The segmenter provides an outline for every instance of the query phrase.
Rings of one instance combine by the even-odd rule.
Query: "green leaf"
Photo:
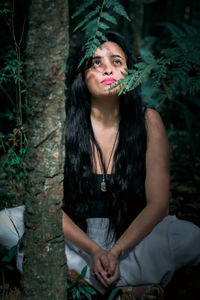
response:
[[[102,12],[101,17],[102,18],[103,18],[110,22],[114,24],[117,24],[117,22],[116,18],[112,16],[108,13],[106,12]]]
[[[77,287],[76,292],[76,298],[77,300],[81,300],[81,295],[79,289]]]
[[[105,7],[110,8],[112,5],[113,4],[113,0],[105,0],[104,3]]]
[[[102,32],[97,30],[96,32],[96,36],[100,37],[101,38],[103,34]]]
[[[68,291],[69,290],[73,288],[75,285],[75,283],[68,283],[67,286]]]
[[[87,270],[87,265],[82,269],[81,273],[76,280],[75,283],[77,283],[82,279],[85,277]]]
[[[1,260],[3,262],[9,262],[9,263],[16,257],[17,249],[17,245],[13,246],[8,252],[8,255],[3,257]]]
[[[92,300],[92,296],[84,289],[84,286],[80,286],[79,284],[78,288],[80,292],[81,293],[89,299]]]
[[[106,24],[102,22],[98,22],[100,23],[98,25],[100,29],[106,30],[110,28],[111,27]]]
[[[86,36],[87,35],[91,36],[91,35],[95,34],[95,33],[97,26],[97,20],[96,18],[87,23],[86,24],[81,30],[84,31],[86,31]],[[89,31],[87,33],[86,29],[87,30]]]
[[[88,293],[92,295],[96,295],[97,294],[95,290],[93,288],[86,286],[84,286],[84,288]]]
[[[80,5],[79,6],[75,13],[72,15],[72,19],[79,15],[87,8],[95,2],[95,0],[89,0],[85,1],[82,1],[84,2]]]
[[[117,294],[118,294],[120,290],[118,288],[114,288],[111,292],[111,293],[108,298],[108,300],[113,300]]]
[[[14,267],[10,265],[6,265],[6,267],[10,270],[14,270],[15,268]]]
[[[89,23],[89,20],[94,16],[100,11],[100,6],[97,6],[95,10],[89,13],[86,18],[84,18],[82,22],[77,25],[73,31],[73,32],[78,31],[76,30],[83,26],[86,22]]]
[[[72,296],[74,300],[78,299],[76,298],[77,292],[77,288],[76,287],[72,289]]]
[[[113,7],[113,11],[120,15],[124,17],[129,21],[131,21],[131,20],[126,12],[124,8],[120,3],[116,3],[116,5],[114,2]]]

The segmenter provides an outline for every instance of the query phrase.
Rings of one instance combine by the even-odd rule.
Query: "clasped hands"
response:
[[[91,270],[91,274],[103,285],[107,288],[112,285],[119,279],[120,275],[118,256],[117,254],[112,252],[112,249],[108,252],[104,250],[101,248],[97,249],[92,255],[93,262]]]

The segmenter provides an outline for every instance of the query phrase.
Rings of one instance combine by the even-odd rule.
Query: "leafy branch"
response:
[[[131,21],[127,14],[123,6],[119,2],[118,0],[113,1],[109,0],[105,0],[101,1],[97,0],[95,1],[87,0],[79,7],[73,15],[72,18],[80,16],[84,19],[75,27],[74,32],[80,29],[84,32],[87,39],[86,46],[85,44],[86,50],[85,56],[81,60],[78,67],[80,67],[85,60],[86,59],[92,56],[98,47],[102,48],[101,47],[101,41],[108,41],[104,33],[104,32],[110,29],[111,25],[117,25],[117,20],[115,16],[117,14],[122,16],[129,21]]]
[[[179,90],[181,94],[185,96],[187,94],[194,95],[200,92],[200,39],[198,30],[188,25],[184,24],[183,28],[180,28],[172,24],[167,23],[166,28],[171,31],[172,38],[171,43],[172,47],[161,50],[161,57],[157,58],[148,50],[142,52],[142,62],[135,64],[135,69],[131,70],[127,70],[123,73],[124,77],[109,89],[113,89],[120,85],[121,85],[119,94],[125,93],[134,89],[150,77],[153,80],[152,87],[162,86],[163,90],[163,96],[169,99]]]

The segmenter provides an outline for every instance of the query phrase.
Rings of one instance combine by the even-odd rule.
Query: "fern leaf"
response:
[[[80,30],[85,31],[86,31],[86,35],[90,35],[90,36],[94,34],[95,34],[96,28],[97,28],[97,24],[98,20],[96,18],[94,19],[89,22]]]
[[[98,25],[100,29],[106,30],[110,28],[108,25],[102,22],[98,22],[100,23]]]
[[[115,17],[106,12],[102,12],[101,17],[102,18],[103,18],[110,22],[110,23],[117,24],[117,21]]]
[[[83,19],[83,21],[78,24],[75,28],[73,32],[77,31],[77,29],[79,29],[81,27],[93,17],[100,11],[100,6],[97,6],[95,10],[90,12],[87,16],[87,18]]]
[[[79,67],[84,61],[86,59],[93,55],[97,48],[98,47],[102,48],[99,40],[107,41],[107,39],[103,32],[111,27],[107,23],[108,22],[112,24],[117,24],[117,19],[111,13],[111,11],[120,14],[126,18],[129,18],[123,7],[118,0],[114,1],[108,0],[103,0],[100,5],[99,5],[93,10],[85,16],[83,20],[78,24],[74,30],[74,32],[81,28],[81,30],[85,32],[86,36],[88,36],[88,43],[86,43],[86,51],[85,56],[80,60]],[[72,18],[82,14],[85,10],[93,7],[94,1],[87,0],[86,3],[84,2],[75,13]],[[110,9],[110,11],[104,11],[105,8]],[[105,18],[106,24],[103,20]]]
[[[124,17],[129,21],[131,21],[131,20],[125,10],[123,6],[117,1],[117,3],[114,3],[113,6],[113,11],[120,15]]]
[[[72,19],[79,15],[87,8],[92,5],[95,1],[93,0],[86,0],[88,1],[83,1],[83,2],[76,11],[72,16]]]
[[[96,33],[96,37],[97,35],[100,39],[103,35],[103,33],[101,31],[97,30]]]
[[[126,85],[126,89],[129,90],[130,90],[130,89],[133,84],[134,80],[135,80],[137,75],[137,71],[136,70],[132,70],[136,72],[132,73],[132,75],[131,75],[129,80]]]
[[[96,52],[97,48],[101,46],[100,42],[99,41],[99,40],[94,38],[93,41],[92,39],[90,44],[88,44],[87,42],[86,47],[87,50],[85,55],[81,60],[78,66],[78,68],[82,65],[85,60],[92,56],[94,56],[92,55]]]
[[[108,8],[109,9],[113,3],[113,0],[105,0],[104,4],[106,8]]]

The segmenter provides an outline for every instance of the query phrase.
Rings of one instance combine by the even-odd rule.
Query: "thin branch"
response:
[[[22,28],[21,36],[18,44],[19,44],[20,47],[23,39],[25,26],[26,21],[26,17],[24,20],[24,22]]]

